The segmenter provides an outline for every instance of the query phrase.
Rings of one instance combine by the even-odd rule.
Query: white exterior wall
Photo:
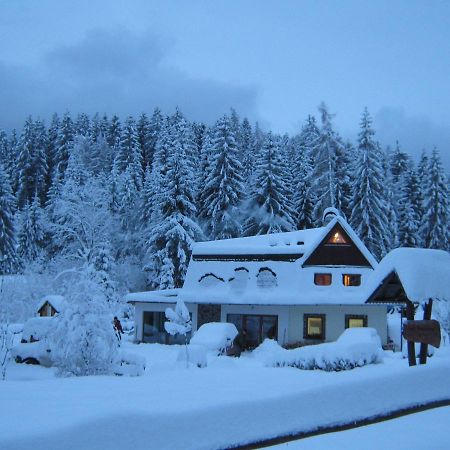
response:
[[[164,312],[168,308],[174,308],[176,303],[135,303],[135,340],[141,342],[143,338],[143,324],[144,312]],[[192,326],[194,331],[197,330],[197,321],[198,317],[197,310],[197,304],[187,303],[186,302],[186,306],[192,315]]]
[[[325,341],[335,341],[345,329],[345,315],[367,315],[368,321],[368,327],[375,328],[379,335],[383,344],[387,344],[387,307],[382,305],[303,305],[301,306],[290,306],[289,309],[288,343],[294,343],[306,340],[303,338],[304,322],[303,318],[304,314],[325,314]]]

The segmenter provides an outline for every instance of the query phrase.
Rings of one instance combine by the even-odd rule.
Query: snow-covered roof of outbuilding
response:
[[[411,248],[398,248],[393,250],[384,257],[373,274],[368,281],[366,288],[367,298],[371,297],[375,292],[392,273],[396,273],[409,300],[421,303],[430,299],[450,300],[450,253],[442,250]]]
[[[66,302],[63,296],[59,295],[45,295],[39,302],[36,309],[38,311],[44,306],[46,302],[47,302],[52,305],[54,309],[58,312],[61,312],[64,308],[66,304]]]
[[[179,289],[168,289],[164,290],[150,291],[130,293],[125,296],[125,300],[129,303],[144,303],[148,302],[157,303],[176,303],[178,294],[182,290],[178,288]]]

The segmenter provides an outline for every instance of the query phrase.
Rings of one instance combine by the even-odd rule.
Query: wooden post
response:
[[[408,341],[407,340],[408,358],[409,362],[409,366],[414,366],[416,365],[415,344],[414,342]],[[409,300],[407,300],[406,303],[406,314],[407,320],[414,320],[414,307],[413,303]]]
[[[421,342],[420,348],[419,363],[422,364],[426,364],[427,354],[428,348],[428,344],[422,343]],[[430,300],[425,304],[424,308],[424,312],[423,319],[426,320],[431,320],[432,305],[433,301],[432,299],[428,299]]]

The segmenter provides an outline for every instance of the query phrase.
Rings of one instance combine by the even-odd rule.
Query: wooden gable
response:
[[[407,303],[409,300],[406,294],[402,284],[396,272],[392,271],[389,275],[386,276],[382,282],[369,297],[366,303],[386,303],[390,304],[401,303]]]
[[[47,301],[41,306],[41,307],[38,311],[39,316],[44,317],[54,316],[58,311]]]
[[[310,255],[303,264],[304,267],[309,266],[344,266],[373,267],[353,241],[348,234],[340,224],[336,223],[334,227],[329,231],[325,237]]]

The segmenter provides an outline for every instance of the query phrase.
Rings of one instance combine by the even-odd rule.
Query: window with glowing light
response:
[[[332,275],[328,273],[315,273],[314,276],[314,284],[321,286],[327,286],[331,285],[332,279]]]
[[[348,244],[347,240],[345,238],[339,231],[335,231],[330,237],[327,242],[327,244],[338,245]]]
[[[304,314],[304,339],[314,339],[325,340],[325,314]]]
[[[368,320],[367,315],[346,315],[345,318],[345,328],[350,328],[367,327],[368,325]]]
[[[361,275],[359,274],[343,274],[343,285],[346,286],[360,286],[361,284]]]

